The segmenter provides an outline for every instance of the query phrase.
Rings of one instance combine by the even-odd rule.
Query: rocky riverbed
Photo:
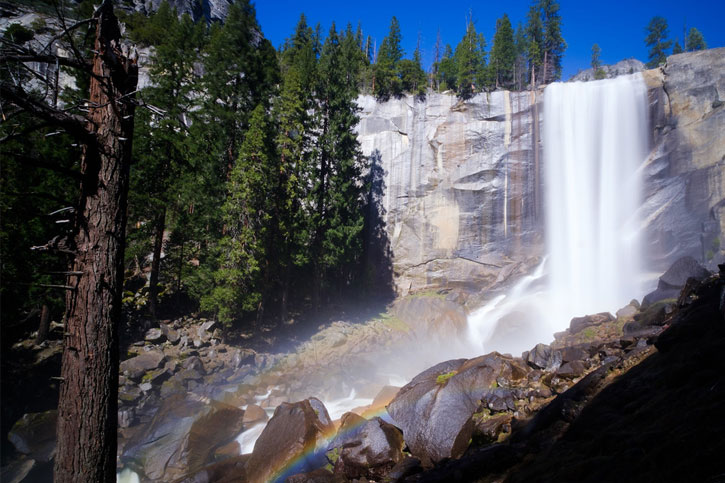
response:
[[[214,321],[188,317],[159,323],[129,348],[119,374],[119,467],[134,470],[143,481],[328,481],[425,479],[479,457],[503,451],[497,459],[506,472],[521,460],[520,448],[540,438],[553,445],[598,393],[658,351],[663,330],[677,324],[703,300],[702,292],[724,286],[720,275],[711,275],[690,258],[681,259],[662,276],[657,290],[646,297],[642,305],[634,301],[613,314],[603,313],[576,318],[551,344],[538,344],[518,357],[494,352],[469,359],[451,359],[436,363],[423,372],[406,377],[403,365],[396,382],[387,371],[413,356],[405,347],[424,348],[422,340],[442,345],[464,335],[466,315],[458,294],[426,293],[398,300],[385,313],[361,325],[338,320],[289,353],[269,354],[229,345]],[[19,457],[3,468],[3,481],[41,481],[48,476],[53,453],[54,411],[28,413],[12,426],[9,437]],[[39,357],[59,351],[53,343],[35,349]],[[21,343],[15,349],[33,350]],[[678,344],[671,334],[667,344]],[[387,356],[389,364],[379,364]]]

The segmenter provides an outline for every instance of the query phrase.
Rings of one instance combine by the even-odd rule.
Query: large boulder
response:
[[[150,424],[134,435],[124,448],[121,462],[153,481],[173,481],[201,469],[210,462],[215,450],[234,439],[243,429],[244,411],[235,407],[189,394],[176,394],[165,399]]]
[[[387,408],[395,424],[402,429],[405,440],[413,456],[419,458],[426,467],[447,458],[456,458],[462,455],[468,446],[474,427],[472,417],[482,400],[489,394],[493,393],[498,386],[498,381],[507,381],[518,377],[515,373],[522,370],[521,366],[512,367],[513,359],[494,352],[477,358],[468,360],[460,359],[443,362],[432,367],[417,376],[401,390]]]
[[[589,327],[596,326],[616,320],[609,312],[603,312],[601,313],[573,318],[570,323],[570,329],[569,327],[570,334],[575,334]]]
[[[245,468],[249,483],[276,481],[283,481],[286,476],[307,471],[319,466],[324,462],[325,439],[333,432],[333,426],[326,409],[322,402],[315,398],[310,398],[294,403],[283,403],[279,405],[256,442],[252,453]]]
[[[385,476],[396,464],[404,459],[403,450],[404,444],[403,435],[399,429],[377,417],[367,421],[353,413],[346,413],[342,418],[342,423],[337,436],[328,447],[327,458],[333,466],[335,474],[341,474],[350,479],[365,478],[379,480]]]
[[[685,256],[675,261],[672,265],[659,279],[657,289],[645,296],[643,300],[642,306],[646,307],[660,301],[668,299],[676,299],[679,295],[681,290],[690,278],[700,281],[708,277],[711,274],[693,258],[689,256]]]

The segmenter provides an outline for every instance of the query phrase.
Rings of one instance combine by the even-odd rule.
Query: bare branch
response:
[[[22,89],[8,85],[4,83],[0,83],[0,96],[5,97],[17,106],[26,110],[49,123],[63,128],[70,134],[86,142],[93,140],[88,128],[89,122],[86,118],[73,114],[60,111],[27,95]]]

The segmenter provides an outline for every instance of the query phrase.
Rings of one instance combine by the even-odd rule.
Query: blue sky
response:
[[[495,29],[496,19],[507,13],[514,26],[519,22],[525,23],[530,1],[511,0],[507,2],[494,1],[482,2],[463,1],[395,0],[380,1],[376,0],[322,0],[305,2],[286,0],[256,0],[257,17],[265,36],[277,47],[294,32],[300,14],[304,12],[310,24],[320,23],[326,35],[333,20],[340,30],[350,21],[354,27],[361,21],[364,34],[373,36],[379,45],[388,30],[391,18],[394,14],[400,22],[404,48],[408,57],[415,48],[417,37],[421,36],[423,58],[426,68],[432,61],[436,35],[439,28],[443,44],[450,43],[454,49],[464,34],[467,14],[472,11],[477,31],[482,32],[490,46]],[[692,0],[688,1],[654,0],[613,0],[602,2],[560,0],[563,36],[568,45],[563,62],[563,79],[567,79],[578,71],[589,67],[592,45],[597,42],[602,49],[601,58],[605,64],[632,57],[646,62],[647,52],[644,42],[644,29],[652,16],[659,15],[667,18],[671,38],[679,38],[682,45],[683,23],[696,27],[703,33],[709,47],[725,47],[725,1]]]

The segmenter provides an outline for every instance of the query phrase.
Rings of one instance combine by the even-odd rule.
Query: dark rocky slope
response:
[[[720,274],[699,282],[690,281],[681,294],[674,312],[667,317],[669,327],[655,340],[654,347],[634,349],[627,357],[604,364],[554,400],[525,425],[515,429],[508,443],[480,448],[471,448],[462,458],[413,477],[415,481],[611,481],[723,481],[725,477],[725,448],[723,408],[725,404],[725,357],[725,266]]]

